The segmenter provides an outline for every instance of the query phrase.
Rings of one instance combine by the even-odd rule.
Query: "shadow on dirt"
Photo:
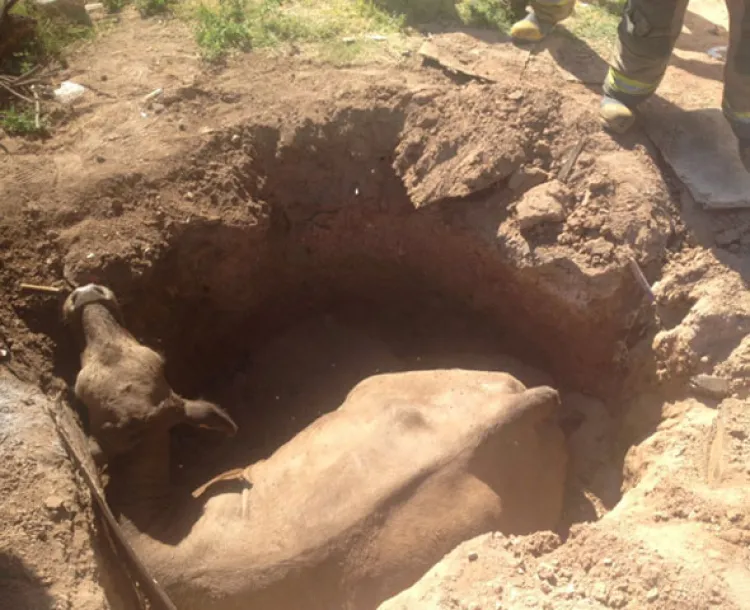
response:
[[[57,607],[54,600],[48,593],[43,583],[18,557],[5,552],[0,552],[0,608],[18,610],[52,610]]]

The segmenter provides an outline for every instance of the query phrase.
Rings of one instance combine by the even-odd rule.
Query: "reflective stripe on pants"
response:
[[[657,88],[663,77],[682,28],[688,0],[629,0],[618,28],[618,38],[611,66],[604,84],[605,94],[633,107],[651,95]],[[738,137],[750,139],[750,0],[726,0],[730,18],[730,42],[725,70],[724,112]]]

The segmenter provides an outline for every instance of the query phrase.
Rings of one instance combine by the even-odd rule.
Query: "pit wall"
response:
[[[598,131],[594,116],[552,91],[500,86],[419,88],[371,86],[341,94],[297,113],[268,111],[264,120],[225,126],[198,149],[135,173],[128,170],[77,186],[73,197],[59,186],[76,184],[76,175],[65,175],[66,159],[54,160],[61,173],[56,185],[22,206],[26,232],[3,235],[3,286],[31,279],[41,283],[103,281],[123,297],[128,324],[143,341],[162,347],[169,357],[184,348],[184,365],[209,367],[217,352],[199,338],[214,333],[214,345],[237,345],[237,327],[260,334],[338,291],[361,293],[377,306],[397,299],[420,280],[485,312],[555,372],[559,383],[607,396],[625,378],[647,379],[655,388],[649,396],[640,385],[622,388],[636,399],[616,401],[626,430],[625,501],[602,522],[573,528],[567,543],[546,535],[502,544],[514,556],[502,594],[517,602],[521,594],[506,583],[521,567],[541,590],[538,603],[564,609],[586,601],[588,607],[741,608],[721,593],[728,590],[739,601],[744,574],[739,563],[749,521],[740,508],[749,473],[744,449],[747,364],[745,288],[740,278],[703,248],[689,248],[666,184],[638,135],[621,145]],[[13,293],[0,306],[1,322],[13,340],[14,370],[50,388],[76,372],[77,353],[59,319],[59,303],[43,295]],[[689,403],[679,400],[688,378],[698,372],[729,378],[732,395]],[[658,309],[648,308],[626,262],[631,255],[656,287]],[[466,571],[463,550],[455,551],[471,587],[476,587],[479,561]],[[502,562],[470,541],[494,576]],[[699,498],[705,518],[679,512]],[[679,576],[685,547],[696,561]],[[580,152],[563,180],[560,173],[582,140]],[[25,185],[7,180],[8,192],[24,194]],[[651,510],[648,496],[658,497],[659,517]],[[728,541],[706,532],[717,524]],[[697,567],[718,577],[701,582]],[[715,493],[724,487],[732,490],[718,502]],[[669,385],[669,401],[656,383]],[[699,495],[678,491],[698,486]],[[619,581],[606,574],[615,565]]]
[[[672,236],[667,189],[646,153],[627,153],[593,130],[591,117],[579,117],[566,128],[550,130],[547,125],[569,111],[548,90],[527,90],[533,111],[520,110],[515,88],[469,86],[461,92],[389,90],[375,98],[348,100],[334,109],[277,124],[239,126],[217,135],[193,155],[175,161],[160,178],[114,179],[101,185],[95,212],[93,194],[82,196],[82,207],[93,207],[91,217],[64,230],[59,237],[64,277],[74,284],[94,279],[109,284],[123,299],[129,323],[140,337],[158,340],[168,355],[194,345],[194,369],[211,356],[211,347],[200,341],[208,327],[228,350],[238,327],[250,339],[339,294],[359,295],[380,306],[394,302],[404,286],[421,283],[487,316],[488,324],[506,331],[511,342],[553,373],[561,384],[601,396],[614,394],[627,367],[628,351],[645,333],[651,317],[627,259],[632,256],[652,278]],[[564,183],[556,178],[571,154],[576,155]],[[479,124],[456,120],[460,114],[484,118]],[[627,181],[637,174],[639,185]]]

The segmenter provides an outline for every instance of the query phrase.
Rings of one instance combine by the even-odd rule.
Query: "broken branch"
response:
[[[30,104],[35,103],[31,99],[18,92],[10,86],[1,81],[0,82],[0,86],[11,94],[26,102]]]
[[[37,131],[40,129],[41,125],[40,117],[41,107],[39,96],[36,89],[36,85],[31,85],[30,88],[33,94],[35,102],[35,128]]]
[[[571,152],[568,158],[564,163],[558,175],[558,179],[562,182],[566,182],[572,170],[586,143],[586,139],[585,136],[580,138],[578,142]]]

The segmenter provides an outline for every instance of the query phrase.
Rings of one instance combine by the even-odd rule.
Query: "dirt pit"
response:
[[[384,607],[601,608],[743,608],[748,519],[743,454],[732,431],[743,425],[736,403],[690,395],[688,379],[698,373],[740,380],[742,328],[749,315],[717,296],[742,282],[693,242],[679,221],[672,190],[642,139],[619,143],[599,131],[593,113],[548,87],[461,85],[426,78],[406,84],[386,76],[375,86],[370,78],[342,87],[335,96],[309,89],[327,75],[301,75],[287,101],[269,100],[263,114],[248,119],[246,110],[175,149],[168,119],[139,160],[123,159],[117,170],[100,167],[85,180],[72,180],[79,168],[69,152],[44,152],[37,158],[57,168],[58,186],[43,191],[18,173],[2,187],[14,200],[3,220],[2,285],[98,282],[110,286],[121,300],[127,325],[139,340],[165,353],[168,377],[178,392],[217,400],[237,418],[242,436],[229,442],[179,429],[174,435],[175,477],[191,488],[222,469],[262,459],[322,413],[335,408],[358,380],[378,372],[443,367],[508,370],[530,385],[550,383],[563,393],[563,416],[571,457],[565,512],[558,532],[514,538],[488,534],[457,549],[419,583]],[[24,570],[47,574],[41,585],[59,608],[132,608],[134,602],[96,541],[103,538],[86,493],[55,442],[50,421],[35,427],[47,440],[31,442],[27,431],[2,448],[10,461],[2,516],[14,524],[2,534],[0,550],[20,558]],[[60,301],[46,294],[14,292],[2,302],[3,335],[13,354],[10,371],[50,393],[73,382],[78,366],[77,347],[60,321]],[[211,116],[211,94],[193,89],[168,95],[164,103],[174,121],[201,102]],[[656,285],[655,309],[632,273],[633,260]],[[12,396],[2,405],[13,422],[29,418]],[[44,543],[53,535],[61,557],[53,561]],[[741,403],[740,382],[728,388]],[[101,155],[117,158],[116,144]],[[28,531],[42,532],[29,544]],[[54,452],[56,462],[38,458]]]
[[[472,295],[453,295],[447,285],[451,275],[474,264],[473,240],[459,241],[453,252],[440,251],[430,220],[401,221],[401,230],[377,214],[363,217],[360,228],[347,223],[331,245],[332,234],[282,237],[273,247],[272,263],[260,268],[252,250],[252,229],[236,231],[232,240],[226,238],[228,228],[220,224],[203,228],[169,246],[146,280],[131,282],[125,317],[146,344],[158,346],[166,356],[168,375],[177,391],[214,400],[228,410],[241,429],[237,437],[226,441],[186,427],[175,432],[175,479],[192,490],[222,470],[243,466],[267,457],[320,416],[338,407],[356,383],[372,375],[389,372],[453,367],[510,372],[530,387],[548,383],[564,391],[563,421],[569,434],[578,429],[586,415],[597,414],[596,434],[611,436],[611,415],[603,400],[582,397],[573,384],[559,383],[543,369],[549,366],[549,355],[540,347],[546,337],[524,336],[508,320],[505,306],[485,312],[472,307]],[[606,506],[613,506],[619,495],[620,478],[615,467],[606,486],[597,490],[596,509],[572,484],[568,519],[593,518]],[[411,248],[427,235],[432,243],[419,245],[419,261],[410,261],[404,250],[388,250],[388,236],[401,233]],[[609,465],[616,453],[600,441],[603,455],[588,454],[586,467]],[[70,344],[63,339],[57,369],[72,382],[77,366],[68,372]],[[508,271],[500,264],[486,264],[487,281],[497,281]],[[565,371],[570,351],[561,350],[551,366]],[[356,243],[368,227],[373,250],[366,251]],[[304,261],[294,261],[285,251],[304,247]],[[533,326],[535,318],[517,321],[518,327]],[[575,331],[563,320],[564,332]],[[420,268],[420,261],[431,261],[430,265]]]

